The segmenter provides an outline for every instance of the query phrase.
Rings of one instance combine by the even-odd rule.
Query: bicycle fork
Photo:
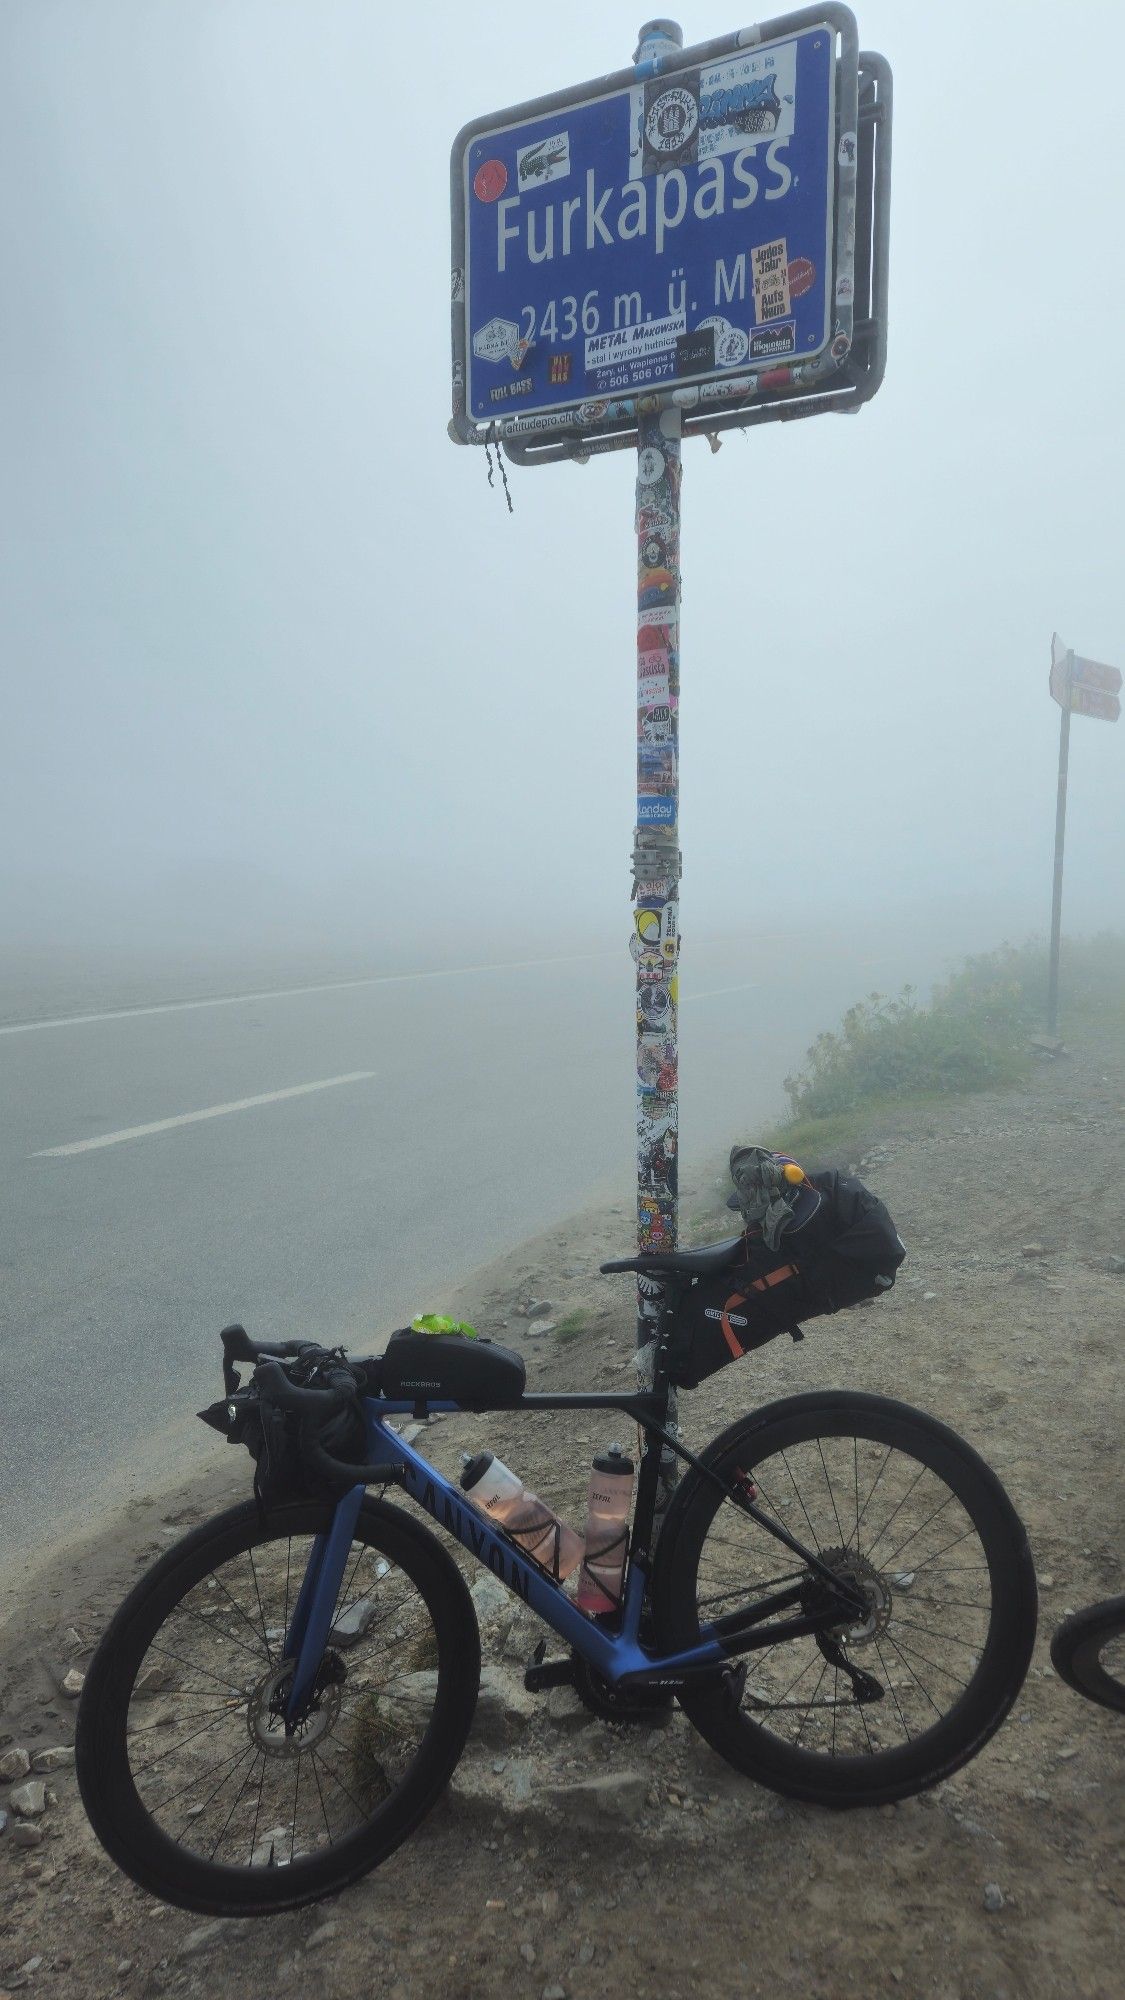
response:
[[[291,1735],[304,1716],[324,1654],[365,1489],[362,1484],[356,1485],[337,1504],[331,1528],[315,1538],[283,1647],[283,1659],[295,1661],[295,1671],[285,1706],[286,1733]]]

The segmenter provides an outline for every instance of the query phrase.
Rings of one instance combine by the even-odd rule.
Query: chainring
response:
[[[583,1704],[590,1712],[604,1720],[620,1723],[646,1723],[653,1725],[670,1718],[674,1705],[674,1695],[670,1689],[642,1686],[615,1688],[582,1657],[572,1651],[574,1688]]]

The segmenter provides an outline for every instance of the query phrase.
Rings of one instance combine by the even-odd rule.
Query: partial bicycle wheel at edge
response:
[[[1113,1711],[1125,1713],[1125,1594],[1084,1608],[1072,1614],[1057,1628],[1051,1643],[1051,1658],[1056,1671],[1069,1686],[1089,1700]]]
[[[738,1421],[701,1455],[728,1483],[738,1471],[753,1480],[761,1506],[831,1568],[862,1587],[869,1615],[832,1635],[849,1662],[879,1683],[881,1699],[858,1700],[853,1681],[814,1634],[741,1655],[728,1681],[680,1696],[685,1714],[723,1757],[755,1779],[789,1796],[837,1807],[870,1805],[909,1796],[947,1777],[979,1751],[1003,1721],[1024,1679],[1034,1643],[1037,1603],[1034,1571],[1025,1530],[997,1477],[962,1439],[934,1419],[888,1399],[846,1391],[788,1398]],[[804,1610],[815,1614],[820,1586],[808,1567],[693,1470],[680,1485],[662,1530],[652,1588],[658,1640],[670,1650],[695,1643],[712,1621],[772,1592],[800,1586]]]
[[[253,1502],[231,1509],[190,1534],[142,1578],[111,1622],[87,1675],[76,1726],[76,1765],[82,1797],[95,1831],[112,1857],[136,1883],[168,1902],[216,1915],[266,1914],[305,1903],[339,1890],[384,1859],[415,1828],[450,1779],[471,1725],[479,1681],[479,1638],[471,1600],[456,1565],[426,1529],[384,1502],[365,1499],[358,1518],[313,1699],[299,1730],[287,1737],[282,1718],[291,1665],[282,1659],[282,1643],[314,1540],[331,1526],[332,1508],[309,1503],[275,1510],[262,1522]]]

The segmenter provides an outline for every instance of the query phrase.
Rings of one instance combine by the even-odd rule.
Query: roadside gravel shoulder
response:
[[[79,1808],[70,1764],[75,1688],[101,1628],[132,1581],[190,1525],[249,1491],[248,1460],[216,1443],[214,1471],[189,1486],[145,1497],[24,1576],[0,1626],[0,1992],[102,1999],[181,1994],[263,2000],[315,1986],[322,2000],[587,2000],[624,1991],[665,2000],[886,1993],[971,2000],[1117,2000],[1125,1932],[1120,1864],[1125,1740],[1118,1720],[1073,1698],[1049,1669],[1049,1635],[1066,1610],[1121,1590],[1125,1543],[1121,1450],[1125,1229],[1125,1055],[1088,1041],[1037,1068],[1028,1087],[888,1119],[861,1170],[890,1206],[910,1252],[895,1292],[875,1306],[810,1324],[802,1347],[780,1340],[681,1400],[688,1442],[700,1444],[744,1409],[799,1388],[850,1385],[904,1398],[951,1422],[996,1466],[1030,1529],[1041,1589],[1041,1630],[1031,1673],[1011,1718],[988,1749],[950,1784],[898,1807],[842,1816],[790,1805],[731,1773],[677,1716],[664,1728],[613,1726],[590,1718],[567,1689],[534,1700],[522,1692],[522,1667],[538,1630],[484,1578],[476,1588],[488,1679],[474,1734],[450,1792],[420,1832],[379,1871],[333,1902],[264,1922],[210,1923],[155,1903],[122,1879],[94,1842]],[[632,1215],[626,1203],[578,1217],[481,1272],[446,1305],[525,1351],[533,1387],[622,1386],[633,1349],[629,1281],[596,1276],[600,1259],[629,1249]],[[614,1433],[588,1411],[567,1417],[463,1417],[430,1427],[434,1459],[451,1467],[460,1451],[489,1445],[573,1519],[579,1517],[589,1459]],[[719,1207],[715,1188],[687,1190],[685,1219]]]

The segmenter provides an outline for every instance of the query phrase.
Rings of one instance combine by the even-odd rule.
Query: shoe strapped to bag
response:
[[[694,1387],[722,1366],[787,1331],[799,1336],[799,1322],[877,1297],[892,1286],[906,1251],[884,1204],[858,1179],[829,1168],[806,1174],[794,1161],[754,1145],[733,1148],[730,1167],[736,1191],[728,1205],[740,1209],[746,1224],[742,1250],[720,1276],[696,1279],[680,1298],[669,1333],[667,1351],[672,1380],[682,1387]]]

